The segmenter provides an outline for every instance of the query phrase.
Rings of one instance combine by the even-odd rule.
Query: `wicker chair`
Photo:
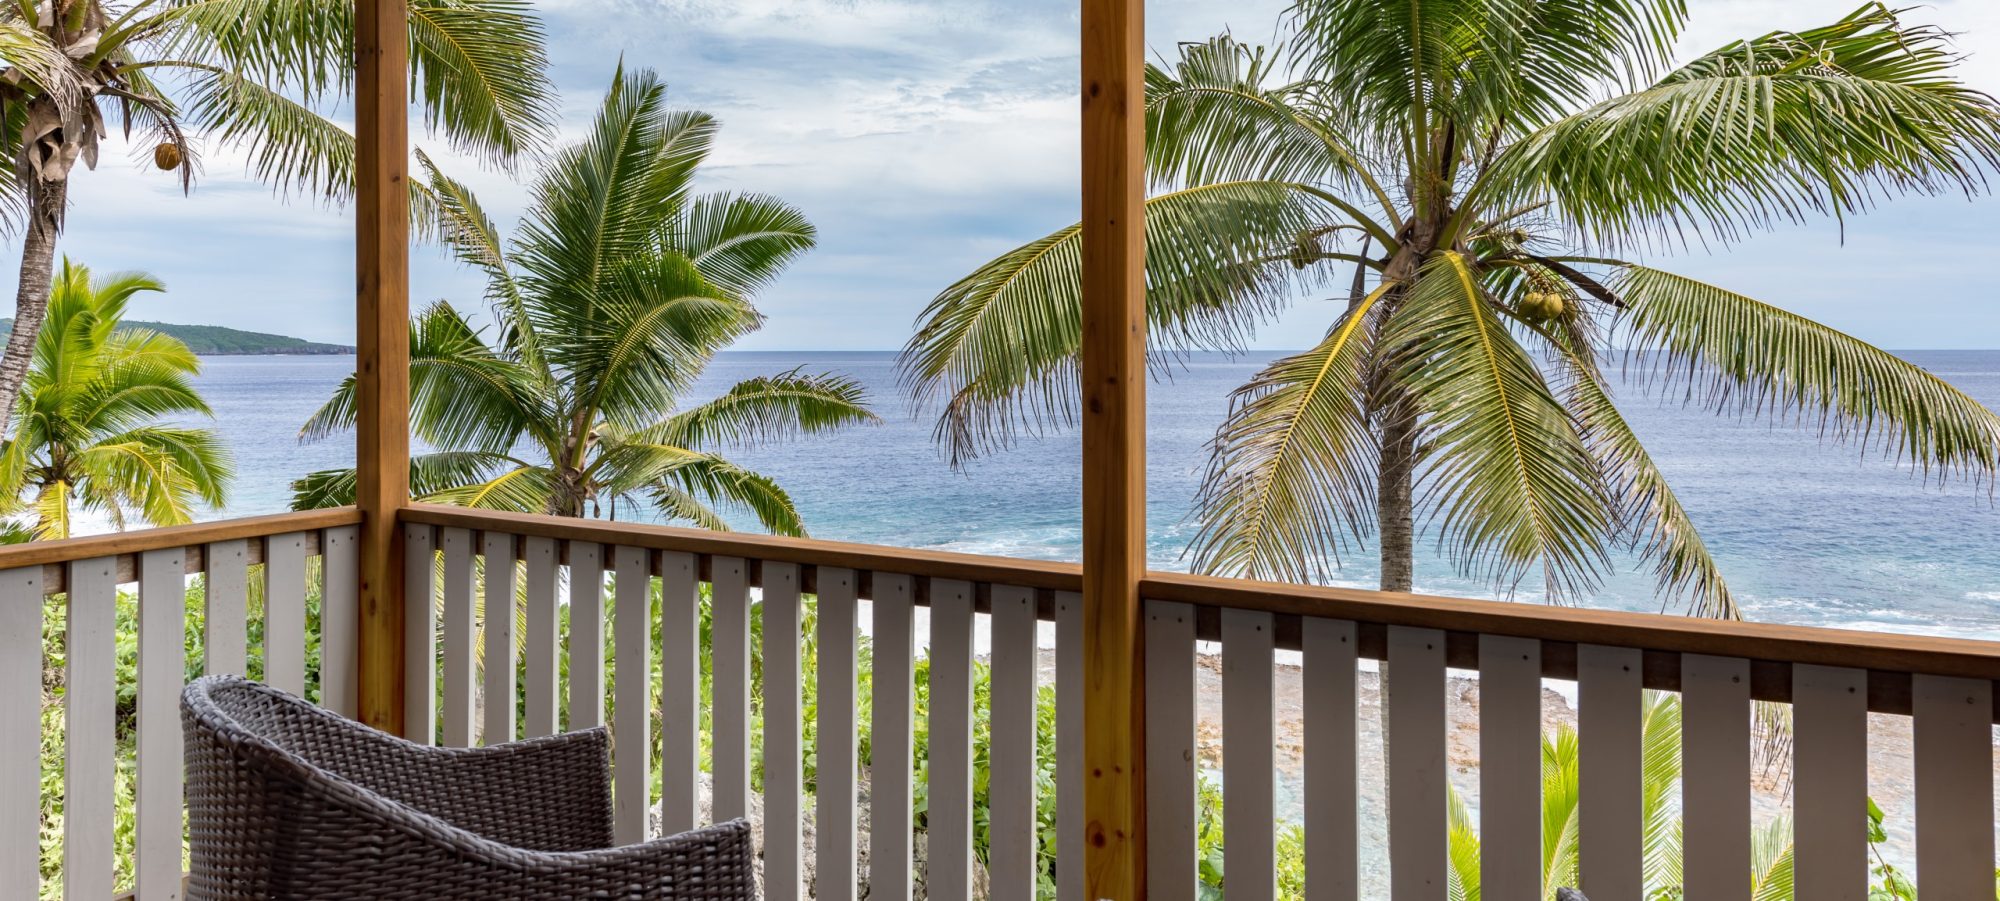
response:
[[[741,820],[651,842],[613,849],[608,764],[609,735],[601,729],[470,750],[427,748],[354,723],[275,689],[235,677],[207,677],[188,685],[183,696],[192,869],[187,896],[192,901],[267,899],[681,899],[755,901],[750,827]]]

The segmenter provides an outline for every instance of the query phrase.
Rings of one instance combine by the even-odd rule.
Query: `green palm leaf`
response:
[[[1375,326],[1369,319],[1390,288],[1384,285],[1345,314],[1322,343],[1309,352],[1276,361],[1233,395],[1230,415],[1221,428],[1197,504],[1202,527],[1190,550],[1199,571],[1269,579],[1311,581],[1324,577],[1337,562],[1345,535],[1363,535],[1372,509],[1377,452],[1370,416],[1363,399]]]
[[[853,425],[881,421],[868,407],[864,386],[852,378],[834,375],[809,375],[796,370],[779,375],[742,381],[718,398],[673,416],[647,434],[653,442],[684,447],[748,447]]]
[[[955,463],[1008,445],[1022,433],[1035,433],[1044,422],[1071,423],[1074,419],[1076,357],[1080,340],[1081,230],[1075,225],[998,258],[936,296],[920,315],[918,330],[905,347],[901,361],[902,381],[915,405],[943,408],[935,433]],[[1281,182],[1232,182],[1188,188],[1147,201],[1148,316],[1155,347],[1165,351],[1236,348],[1254,325],[1283,308],[1301,282],[1299,271],[1273,249],[1292,247],[1297,237],[1329,222],[1328,210],[1309,194]]]
[[[1388,325],[1381,342],[1395,349],[1395,379],[1407,389],[1420,410],[1424,432],[1418,451],[1425,470],[1425,502],[1432,506],[1448,550],[1467,571],[1481,569],[1502,585],[1517,582],[1531,566],[1540,565],[1550,597],[1578,597],[1597,583],[1607,562],[1604,541],[1615,519],[1593,456],[1533,361],[1504,326],[1467,258],[1448,252],[1420,275],[1407,302]]]
[[[1688,381],[1701,403],[1714,409],[1799,420],[1835,440],[1879,448],[1930,476],[1968,475],[1983,480],[2000,475],[2000,416],[1920,367],[1831,328],[1739,294],[1656,269],[1628,265],[1619,276],[1616,290],[1630,305],[1627,323],[1632,352],[1643,361],[1659,354],[1666,379]]]
[[[791,263],[816,245],[817,231],[798,209],[764,195],[705,195],[690,201],[681,220],[670,230],[666,240],[671,250],[691,261],[704,278],[726,291],[747,297],[768,286]]]
[[[1739,42],[1699,58],[1645,89],[1604,101],[1547,126],[1508,149],[1489,181],[1501,193],[1554,196],[1569,219],[1584,230],[1612,240],[1650,229],[1694,227],[1721,238],[1817,212],[1838,215],[1859,211],[1887,193],[1984,190],[1984,169],[2000,161],[2000,117],[1992,97],[1964,86],[1950,72],[1957,61],[1942,29],[1907,25],[1881,4],[1871,3],[1834,25]]]

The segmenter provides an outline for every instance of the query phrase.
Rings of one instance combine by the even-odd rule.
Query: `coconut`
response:
[[[161,170],[174,170],[182,165],[183,157],[181,149],[177,143],[168,142],[157,145],[153,151],[153,155],[156,166]]]

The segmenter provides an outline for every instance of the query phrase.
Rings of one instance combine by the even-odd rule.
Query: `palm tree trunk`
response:
[[[1380,587],[1382,591],[1408,592],[1413,589],[1413,488],[1416,430],[1407,402],[1397,399],[1382,412],[1377,492],[1378,530],[1380,541]]]
[[[0,433],[5,433],[31,362],[33,350],[47,313],[54,272],[57,241],[62,228],[66,207],[67,179],[40,182],[32,191],[27,226],[24,234],[15,315],[12,332],[0,357]]]

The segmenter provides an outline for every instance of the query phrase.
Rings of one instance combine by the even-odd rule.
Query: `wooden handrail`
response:
[[[1792,664],[1801,663],[1896,672],[2000,680],[2000,642],[1896,634],[1619,611],[1301,585],[1155,572],[1142,585],[1148,599],[1358,621],[1377,625],[1437,629],[1449,632],[1520,637],[1547,641],[1627,647],[1659,652],[1704,654]]]
[[[48,572],[43,582],[45,592],[58,593],[64,589],[63,563],[107,557],[118,558],[121,581],[129,581],[134,570],[132,560],[145,551],[188,547],[188,573],[202,572],[204,547],[213,543],[243,539],[256,539],[301,532],[315,535],[322,529],[358,525],[362,514],[353,506],[243,518],[0,547],[0,571],[40,565]],[[261,562],[261,549],[253,544],[250,563]]]
[[[138,582],[138,557],[147,551],[185,548],[188,575],[208,572],[208,546],[221,541],[250,541],[244,564],[264,563],[264,543],[255,540],[302,532],[306,537],[306,557],[320,556],[320,531],[360,524],[360,512],[347,506],[325,511],[311,511],[189,525],[56,541],[46,541],[0,549],[0,571],[42,566],[42,594],[61,595],[68,590],[69,564],[112,556],[120,583]]]

